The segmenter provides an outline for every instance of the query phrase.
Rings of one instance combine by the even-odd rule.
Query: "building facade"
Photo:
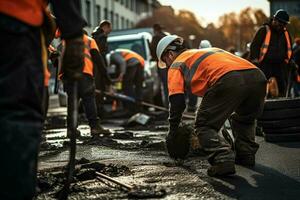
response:
[[[282,9],[286,10],[289,14],[291,16],[296,16],[300,18],[300,0],[268,0],[270,3],[270,12],[271,16],[275,14],[275,13],[278,9]]]
[[[152,15],[154,9],[160,5],[157,0],[81,0],[81,11],[83,16],[86,20],[88,24],[87,28],[86,28],[89,33],[97,26],[98,26],[100,21],[106,19],[111,21],[113,26],[113,30],[126,29],[134,27],[137,22],[142,19],[148,16]]]

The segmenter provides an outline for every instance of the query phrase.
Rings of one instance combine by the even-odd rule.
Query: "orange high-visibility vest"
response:
[[[230,53],[218,48],[209,48],[205,49],[197,49],[187,50],[180,54],[174,61],[168,70],[168,82],[169,96],[176,94],[184,94],[185,89],[189,89],[192,93],[198,96],[203,96],[209,87],[213,86],[222,76],[229,72],[234,71],[252,69],[256,69],[256,66],[255,66],[246,60],[238,57]]]
[[[131,59],[137,59],[143,68],[145,64],[145,62],[144,58],[137,53],[133,51],[126,49],[119,49],[115,51],[122,53],[121,54],[122,56],[125,60],[127,62]]]
[[[89,74],[89,75],[93,76],[93,63],[92,58],[90,52],[91,49],[95,49],[99,51],[98,47],[94,39],[84,34],[83,38],[84,44],[84,62],[83,73]]]
[[[267,25],[265,26],[267,31],[265,39],[263,44],[262,45],[260,52],[259,62],[262,62],[268,50],[270,42],[271,36],[271,30],[269,26]],[[289,63],[290,58],[291,60],[292,52],[291,43],[288,32],[285,27],[285,29],[284,32],[286,40],[287,46],[287,58],[285,60],[286,63]]]
[[[44,0],[1,0],[0,3],[0,13],[10,16],[32,26],[40,26],[43,22],[44,17],[43,16],[43,12],[44,12],[46,8],[46,4]]]

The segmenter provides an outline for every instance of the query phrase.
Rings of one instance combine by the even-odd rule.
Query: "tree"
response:
[[[300,18],[296,17],[291,17],[290,20],[290,25],[289,23],[288,28],[291,34],[292,38],[300,37]]]

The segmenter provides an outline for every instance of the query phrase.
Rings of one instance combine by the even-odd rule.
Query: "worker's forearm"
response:
[[[181,122],[182,114],[184,111],[186,106],[185,103],[185,98],[184,94],[174,94],[176,95],[172,95],[169,97],[170,107],[170,111],[169,116],[170,130],[176,130]]]

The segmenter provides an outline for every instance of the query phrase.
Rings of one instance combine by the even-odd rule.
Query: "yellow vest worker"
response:
[[[183,39],[175,35],[169,35],[161,39],[157,47],[157,56],[159,60],[159,67],[168,67],[168,81],[170,106],[169,121],[170,125],[169,129],[169,133],[166,139],[168,151],[171,157],[176,158],[184,158],[187,153],[189,148],[189,144],[188,140],[178,139],[183,137],[179,128],[182,114],[185,109],[185,95],[188,90],[194,94],[203,97],[200,105],[197,111],[195,122],[195,134],[198,138],[204,154],[208,155],[208,160],[211,165],[207,172],[211,176],[225,176],[235,173],[235,162],[245,166],[255,166],[255,154],[259,146],[255,141],[255,119],[262,112],[266,90],[266,78],[259,69],[249,62],[230,53],[218,48],[195,49],[187,50],[183,44]],[[232,141],[226,141],[218,133],[227,119],[230,119],[234,135],[236,136],[234,145],[236,152],[233,152],[231,145]]]

